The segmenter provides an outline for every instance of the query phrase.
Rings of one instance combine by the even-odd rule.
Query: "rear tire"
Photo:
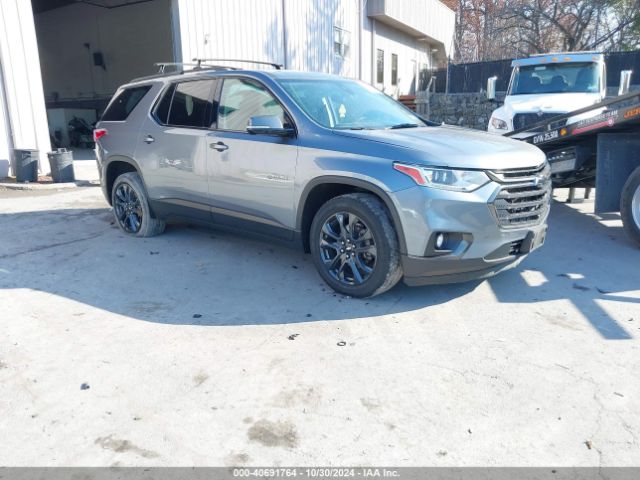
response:
[[[320,275],[331,288],[340,294],[361,298],[375,296],[392,288],[402,278],[402,272],[397,235],[386,207],[375,195],[363,193],[353,193],[336,197],[326,202],[318,211],[313,220],[310,231],[310,248],[314,263]]]
[[[162,220],[152,217],[145,188],[138,173],[134,172],[128,172],[117,177],[113,185],[111,195],[114,215],[116,222],[123,232],[133,236],[144,237],[150,237],[158,235],[164,231],[166,224]]]
[[[640,247],[640,167],[638,167],[630,176],[626,182],[622,192],[620,209],[623,222],[624,228],[630,238],[636,242]]]

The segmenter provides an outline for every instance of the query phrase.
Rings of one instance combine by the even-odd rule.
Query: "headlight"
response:
[[[394,169],[399,171],[409,176],[419,185],[434,188],[464,192],[470,192],[476,190],[490,181],[488,176],[484,172],[476,170],[464,170],[441,168],[425,167],[398,163],[394,163]]]
[[[505,121],[495,117],[491,117],[490,121],[492,126],[496,129],[501,130],[506,130],[508,129],[508,125]]]

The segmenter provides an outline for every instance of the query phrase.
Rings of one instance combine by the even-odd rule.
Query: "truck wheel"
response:
[[[149,237],[158,235],[164,231],[165,227],[165,222],[151,216],[146,192],[138,173],[133,172],[129,172],[118,176],[113,185],[112,190],[112,202],[113,210],[116,221],[121,229],[126,233],[134,236],[143,237]]]
[[[310,230],[310,248],[315,266],[323,279],[335,292],[354,297],[368,297],[380,294],[393,287],[402,278],[402,273],[397,236],[388,212],[383,203],[374,195],[363,193],[354,193],[335,197],[324,204],[315,215]]]
[[[624,227],[628,235],[640,245],[640,167],[638,167],[629,177],[623,189],[621,199],[621,214]]]

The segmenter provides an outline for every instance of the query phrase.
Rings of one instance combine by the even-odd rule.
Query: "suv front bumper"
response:
[[[524,232],[519,232],[525,238],[504,244],[483,258],[460,258],[447,255],[433,258],[402,255],[401,259],[404,275],[403,282],[410,286],[455,283],[489,278],[504,271],[515,267],[530,253],[543,245],[546,237],[547,225],[543,224]]]
[[[538,218],[522,225],[510,222],[510,218],[505,216],[505,194],[519,195],[505,190],[511,187],[495,182],[490,183],[471,193],[453,192],[420,187],[394,192],[394,200],[405,208],[398,209],[406,243],[406,251],[402,252],[401,259],[404,275],[404,282],[409,285],[422,285],[452,283],[487,278],[517,265],[531,252],[543,245],[546,236],[550,194],[550,182],[535,193],[541,206]],[[444,252],[434,249],[434,239],[440,232],[455,238]],[[522,214],[514,213],[515,218]]]

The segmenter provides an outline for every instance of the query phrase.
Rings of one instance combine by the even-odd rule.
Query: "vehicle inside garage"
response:
[[[59,147],[92,148],[91,130],[93,125],[118,87],[136,77],[152,74],[157,71],[153,63],[171,61],[175,58],[172,22],[171,0],[32,0],[33,11],[44,90],[49,131],[53,148]]]

